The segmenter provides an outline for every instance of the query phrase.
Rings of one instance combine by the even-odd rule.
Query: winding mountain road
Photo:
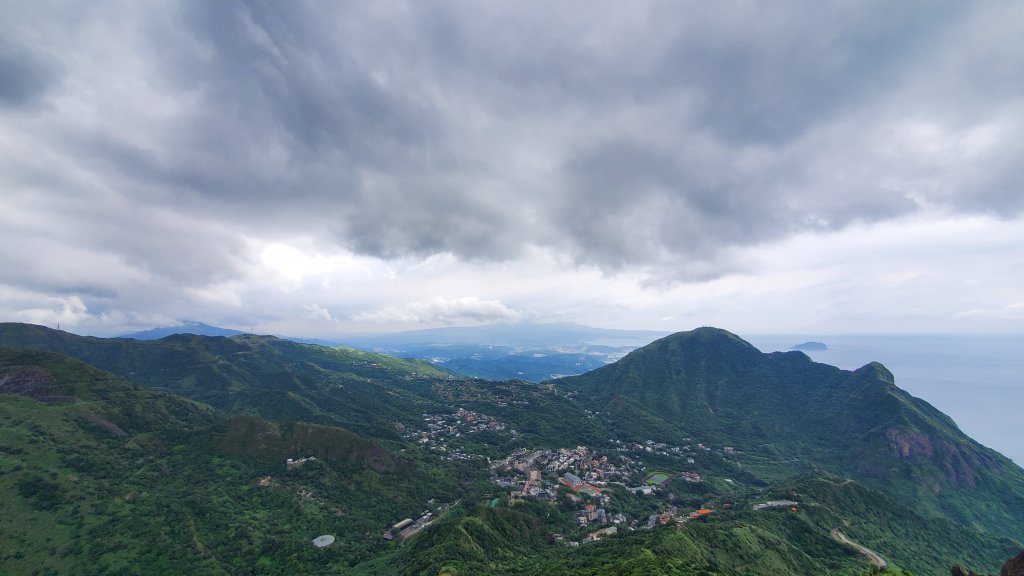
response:
[[[831,537],[837,541],[853,548],[869,559],[873,566],[882,570],[886,569],[888,565],[887,561],[877,553],[863,546],[852,541],[836,527],[831,530]]]

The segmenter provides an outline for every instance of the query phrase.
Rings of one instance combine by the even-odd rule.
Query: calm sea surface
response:
[[[807,341],[825,342],[829,349],[824,351],[804,351],[815,361],[851,370],[873,361],[881,362],[894,374],[897,385],[915,396],[925,400],[954,419],[962,430],[979,442],[998,451],[1024,467],[1024,336],[835,336],[817,335],[789,336],[742,336],[764,352],[789,350],[795,345]]]

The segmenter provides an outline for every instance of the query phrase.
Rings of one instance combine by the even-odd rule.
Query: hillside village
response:
[[[520,438],[519,432],[498,417],[479,411],[459,407],[450,412],[421,414],[421,425],[394,423],[403,438],[447,461],[487,461],[490,482],[500,488],[505,495],[490,499],[490,506],[502,504],[513,507],[526,502],[562,503],[563,514],[575,507],[571,514],[572,521],[556,539],[569,547],[591,542],[626,531],[650,529],[660,525],[683,524],[715,513],[710,503],[694,506],[680,506],[670,485],[674,481],[697,485],[705,482],[704,469],[710,458],[728,459],[741,454],[730,446],[715,448],[686,437],[687,444],[676,445],[651,439],[636,443],[609,438],[606,448],[595,449],[585,446],[550,448],[517,448],[503,458],[493,460],[485,455],[500,437],[508,441]],[[432,506],[418,516],[399,520],[383,533],[383,540],[401,543],[432,524],[440,510]],[[295,457],[285,462],[288,469],[297,468],[315,457]],[[621,490],[643,499],[626,504],[615,493]],[[527,401],[505,399],[500,404],[526,405]],[[648,460],[658,461],[654,468],[649,468]]]
[[[461,407],[450,413],[422,413],[422,428],[398,423],[396,427],[402,436],[425,449],[438,453],[443,460],[488,461],[491,482],[505,491],[505,497],[493,498],[490,503],[495,506],[504,501],[510,507],[529,501],[557,503],[561,497],[578,506],[573,514],[574,526],[555,539],[570,547],[618,534],[622,530],[643,530],[674,523],[681,524],[714,514],[711,507],[682,508],[671,503],[674,496],[664,488],[673,479],[696,485],[705,482],[695,458],[700,453],[714,452],[721,456],[738,454],[731,446],[717,450],[698,442],[677,446],[653,440],[638,442],[609,441],[611,447],[601,450],[584,446],[534,449],[518,448],[503,458],[494,460],[465,448],[460,442],[486,432],[514,439],[520,436],[516,430],[494,416]],[[396,522],[381,537],[386,541],[403,542],[432,524],[439,513],[451,506],[443,506]],[[651,498],[646,506],[655,513],[639,513],[635,510],[626,510],[613,496],[617,488],[643,498]],[[671,473],[647,468],[644,458],[670,459],[686,470]],[[286,459],[286,469],[290,470],[317,459],[311,455]],[[264,486],[270,481],[269,477],[259,483]]]
[[[684,524],[709,517],[716,512],[711,503],[689,508],[672,503],[675,497],[666,486],[674,480],[696,485],[706,482],[696,458],[702,453],[715,453],[721,458],[741,454],[730,446],[715,449],[700,442],[676,446],[653,440],[638,442],[609,441],[610,447],[602,450],[580,445],[573,448],[518,448],[503,458],[494,460],[468,451],[452,442],[485,432],[496,433],[514,440],[518,432],[497,418],[481,412],[458,408],[452,413],[422,414],[423,428],[395,424],[403,437],[430,451],[439,452],[443,460],[487,460],[490,482],[502,489],[506,495],[489,500],[492,507],[504,503],[511,508],[528,501],[555,503],[561,500],[575,505],[572,527],[566,526],[565,534],[555,534],[555,540],[567,546],[577,546],[629,531],[650,529],[669,524]],[[420,515],[396,521],[382,536],[383,541],[402,543],[434,523],[441,513],[458,503],[435,506],[432,500]],[[638,513],[635,506],[627,510],[615,495],[616,490],[623,490],[646,500],[653,513]],[[777,508],[797,510],[798,502],[790,500],[772,500],[751,505],[754,511]],[[648,468],[644,458],[657,458],[676,462],[683,471],[671,472]],[[292,470],[317,460],[313,455],[285,459],[285,469]],[[269,476],[258,481],[260,486],[274,486],[278,483]],[[297,495],[304,499],[313,498],[312,493],[301,492]],[[732,508],[732,502],[721,501],[722,509]]]
[[[619,447],[603,454],[585,447],[528,450],[524,448],[517,449],[505,458],[490,462],[491,481],[507,492],[508,506],[514,506],[522,500],[557,501],[562,493],[570,501],[581,505],[574,515],[578,528],[584,532],[582,542],[590,542],[616,534],[621,527],[629,530],[646,529],[671,523],[684,523],[711,515],[715,510],[705,507],[684,511],[673,505],[655,505],[661,511],[650,515],[630,517],[621,510],[610,511],[616,504],[611,495],[617,486],[639,496],[657,495],[671,478],[677,478],[690,483],[704,482],[702,476],[693,470],[675,474],[647,470],[639,454],[673,455],[683,457],[692,466],[694,459],[684,457],[690,447],[671,447],[666,444],[649,440],[642,444],[618,442]],[[558,539],[571,546],[579,545],[579,541],[565,540],[564,536]]]
[[[444,414],[422,414],[425,429],[413,429],[401,424],[396,425],[404,437],[430,450],[443,453],[442,460],[462,460],[481,459],[485,456],[465,451],[462,447],[451,446],[451,441],[458,438],[487,431],[498,433],[513,438],[518,437],[518,432],[496,418],[474,411],[458,408],[455,412]]]

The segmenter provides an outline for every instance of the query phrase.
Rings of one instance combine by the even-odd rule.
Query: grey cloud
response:
[[[560,207],[560,219],[569,230],[574,252],[584,260],[621,268],[636,262],[656,261],[665,247],[694,254],[705,254],[717,250],[714,239],[706,235],[701,217],[724,211],[728,198],[710,182],[701,182],[698,175],[685,172],[685,158],[647,147],[640,143],[610,142],[596,147],[571,160],[566,169],[569,179]]]
[[[515,321],[520,319],[521,313],[496,300],[482,300],[477,297],[463,297],[454,299],[436,298],[428,301],[412,302],[397,306],[390,306],[376,311],[360,313],[353,319],[365,322],[413,322],[427,324],[441,323],[450,325],[469,322],[474,323],[490,323]]]
[[[951,23],[961,18],[969,5],[953,2],[803,4],[797,11],[792,5],[782,9],[776,4],[750,5],[747,10],[725,10],[709,4],[696,19],[684,9],[675,16],[687,23],[666,55],[655,81],[691,86],[702,95],[698,124],[734,144],[763,143],[773,145],[785,143],[846,110],[882,99],[919,65],[929,66],[928,53],[934,45],[956,40],[947,38]]]
[[[422,144],[431,128],[429,116],[416,109],[415,100],[382,88],[339,36],[340,31],[330,26],[331,16],[321,19],[312,5],[301,7],[270,3],[229,4],[195,3],[189,19],[198,41],[211,51],[211,58],[197,69],[194,60],[179,62],[182,67],[178,72],[183,82],[198,82],[213,103],[221,104],[220,112],[232,112],[238,121],[262,127],[269,121],[274,129],[283,132],[296,155],[321,153],[341,149],[352,159],[374,165],[383,163],[392,146],[414,147]]]
[[[484,4],[195,2],[124,15],[121,33],[99,38],[81,32],[114,8],[98,4],[91,14],[57,22],[29,13],[20,24],[48,40],[66,72],[80,83],[55,83],[53,72],[30,57],[0,71],[18,82],[0,82],[7,102],[26,103],[55,93],[97,115],[90,124],[71,111],[43,112],[27,108],[3,134],[29,138],[56,161],[39,164],[8,158],[6,190],[39,189],[67,232],[57,237],[107,255],[174,286],[200,287],[238,277],[254,257],[240,236],[269,239],[306,235],[381,259],[448,252],[467,260],[514,259],[526,245],[539,245],[608,271],[638,268],[677,279],[707,279],[738,269],[737,250],[807,231],[841,229],[855,222],[878,222],[933,206],[944,210],[1021,215],[1021,148],[1012,136],[970,158],[915,158],[912,150],[886,143],[906,120],[945,122],[953,133],[1013,115],[1024,82],[1007,39],[1020,37],[1021,20],[1003,17],[996,44],[978,30],[1004,7],[953,3],[743,4],[726,8],[701,3],[583,4],[522,3],[497,7]],[[107,53],[133,56],[107,64]]]
[[[57,66],[38,54],[26,48],[12,45],[0,38],[0,105],[11,107],[31,106],[37,104],[50,87],[55,83],[58,77]]]
[[[654,275],[709,279],[737,270],[739,264],[730,254],[738,247],[754,245],[804,231],[840,229],[855,222],[873,222],[898,217],[919,208],[917,203],[901,192],[851,183],[847,188],[836,187],[825,178],[809,176],[803,170],[773,166],[752,171],[739,162],[699,151],[699,144],[679,150],[662,150],[641,142],[610,142],[581,152],[564,167],[569,176],[559,208],[559,219],[569,232],[571,251],[582,261],[619,270],[642,262],[663,268]],[[812,187],[828,186],[832,189],[816,189]]]
[[[47,211],[47,219],[31,223],[42,230],[36,230],[20,225],[12,218],[0,218],[4,229],[4,243],[7,247],[0,259],[5,274],[2,282],[45,293],[74,294],[101,299],[113,299],[139,285],[169,287],[175,291],[185,287],[199,287],[237,278],[254,257],[235,231],[193,221],[181,221],[169,215],[147,214],[143,211],[117,214],[117,207],[99,206],[92,209],[77,205],[64,209],[57,208]]]

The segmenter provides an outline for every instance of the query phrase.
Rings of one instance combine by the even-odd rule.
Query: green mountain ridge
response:
[[[377,436],[393,436],[393,423],[419,412],[431,380],[448,378],[448,374],[425,362],[404,360],[389,356],[340,347],[335,348],[294,342],[270,336],[207,337],[187,334],[172,335],[156,340],[107,339],[78,336],[37,326],[7,323],[0,325],[0,347],[25,350],[44,350],[66,354],[140,384],[194,399],[234,414],[253,414],[276,420],[300,420],[336,426]]]
[[[2,350],[0,354],[0,531],[0,574],[239,574],[348,573],[350,565],[370,558],[380,542],[379,531],[388,521],[418,512],[429,498],[456,498],[456,476],[422,469],[413,460],[396,456],[378,443],[337,428],[298,422],[270,422],[251,416],[231,417],[206,405],[156,390],[148,390],[60,354]],[[330,554],[317,554],[308,542],[320,533],[336,533],[340,545]],[[291,468],[285,458],[310,458]]]
[[[0,325],[0,573],[223,574],[868,574],[869,559],[834,536],[834,530],[887,559],[891,573],[947,574],[953,562],[991,572],[1018,549],[1020,468],[968,438],[942,413],[899,389],[887,369],[874,363],[851,372],[812,362],[800,352],[763,354],[725,330],[703,329],[667,337],[589,374],[541,384],[461,380],[421,363],[347,349],[336,349],[247,335],[232,337],[175,336],[147,342],[85,338],[30,325]],[[491,468],[502,457],[561,446],[605,456],[620,467],[642,459],[642,471],[600,487],[603,495],[576,493],[556,480],[563,471],[543,471],[550,499],[519,496],[525,472]],[[599,525],[576,522],[584,504],[605,507],[618,532],[573,548]],[[381,536],[393,523],[428,510],[435,516],[392,543]],[[655,469],[669,477],[652,496],[628,491]],[[753,505],[771,499],[795,500],[795,508],[755,510]],[[316,551],[310,540],[323,533],[338,537],[335,546]],[[645,528],[650,514],[668,514],[668,525]],[[688,521],[686,512],[709,507],[714,513]],[[704,478],[693,484],[679,473],[696,470]],[[586,461],[574,473],[586,475]]]
[[[746,467],[769,478],[792,469],[792,464],[768,462],[772,454],[857,478],[929,513],[1011,537],[1024,533],[1024,472],[1007,458],[965,436],[948,416],[896,387],[891,372],[874,362],[852,372],[813,362],[801,352],[763,353],[733,334],[718,329],[704,328],[666,337],[632,353],[615,363],[580,376],[560,380],[557,385],[615,413],[618,406],[629,405],[628,418],[637,419],[641,413],[668,423],[680,433],[714,439],[717,443],[766,457],[764,462],[750,462]]]
[[[995,568],[1017,551],[1021,544],[1004,538],[992,542],[989,537],[946,520],[924,518],[878,492],[851,481],[823,473],[812,473],[780,484],[758,498],[750,495],[737,502],[738,508],[703,521],[619,534],[597,543],[574,548],[553,544],[554,535],[535,515],[483,506],[459,518],[451,518],[387,561],[396,574],[575,574],[714,575],[737,574],[871,574],[862,555],[831,538],[832,528],[840,528],[855,541],[879,551],[886,559],[901,558],[893,573],[909,570],[916,574],[946,574],[955,562]],[[800,498],[799,510],[752,511],[749,503],[769,498],[768,494]],[[382,561],[373,561],[359,568],[369,573],[383,568]]]
[[[119,338],[126,338],[140,340],[146,340],[157,339],[176,334],[191,334],[209,336],[232,336],[245,334],[245,332],[237,330],[213,326],[200,322],[188,320],[182,320],[178,325],[157,327],[146,330],[118,335]]]

